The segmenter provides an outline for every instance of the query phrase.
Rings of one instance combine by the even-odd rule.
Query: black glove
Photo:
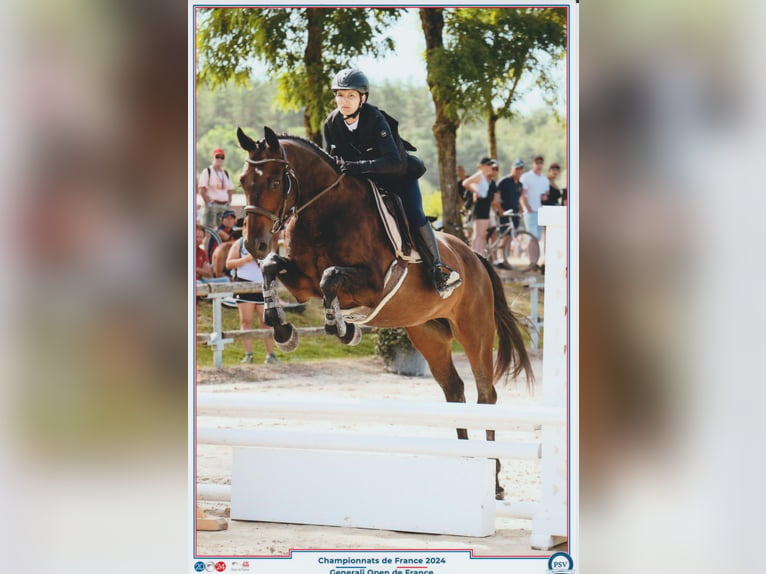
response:
[[[349,162],[342,161],[339,166],[341,173],[352,175],[358,175],[362,173],[362,162],[357,161],[353,161]]]

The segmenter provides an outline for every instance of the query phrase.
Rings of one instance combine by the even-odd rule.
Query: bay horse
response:
[[[297,347],[297,330],[287,321],[276,294],[275,282],[277,278],[300,304],[311,298],[322,298],[325,311],[325,330],[347,344],[359,343],[362,329],[343,318],[350,309],[366,308],[378,311],[367,324],[378,327],[403,327],[416,348],[422,353],[448,402],[465,402],[464,384],[452,361],[452,342],[455,338],[463,347],[474,375],[479,404],[496,404],[497,396],[494,384],[503,377],[525,373],[528,385],[534,380],[518,317],[510,310],[499,278],[490,264],[456,237],[436,232],[443,262],[460,273],[463,283],[445,300],[434,289],[424,264],[410,263],[400,287],[380,309],[385,276],[396,256],[373,198],[371,186],[366,180],[341,174],[333,158],[312,142],[295,136],[279,135],[266,126],[263,140],[255,141],[238,128],[238,143],[248,154],[240,179],[247,201],[245,212],[247,220],[246,249],[260,262],[264,277],[265,323],[273,328],[275,343],[286,352]],[[271,251],[273,235],[284,228],[285,257]],[[496,461],[496,496],[500,499],[504,494],[497,478],[501,464]],[[493,366],[493,347],[497,333],[499,349]],[[458,439],[468,439],[467,429],[457,429]],[[486,440],[494,440],[494,430],[486,430]]]

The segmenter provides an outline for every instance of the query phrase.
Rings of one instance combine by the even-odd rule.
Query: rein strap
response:
[[[336,180],[327,187],[322,190],[314,197],[301,206],[293,208],[286,212],[287,196],[289,195],[292,181],[290,180],[295,179],[296,183],[300,187],[298,182],[286,158],[284,149],[282,149],[282,158],[267,158],[260,160],[253,160],[246,157],[246,162],[254,165],[258,165],[270,162],[275,162],[282,163],[285,167],[285,174],[288,184],[288,189],[284,196],[282,203],[282,212],[280,216],[261,207],[256,205],[245,205],[245,213],[255,213],[266,217],[275,223],[271,231],[275,233],[284,228],[287,221],[292,215],[296,216],[326,193],[338,185],[345,175],[341,173]]]
[[[321,191],[315,196],[304,204],[295,210],[295,216],[308,207],[317,200],[323,195],[335,187],[342,179],[346,175],[342,173],[334,182],[327,187]]]

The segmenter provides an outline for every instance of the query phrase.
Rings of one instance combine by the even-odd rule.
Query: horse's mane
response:
[[[333,168],[336,172],[339,171],[337,164],[333,157],[328,154],[324,149],[312,141],[302,137],[285,133],[277,134],[278,139],[283,140],[287,140],[296,142],[313,151],[326,163]]]

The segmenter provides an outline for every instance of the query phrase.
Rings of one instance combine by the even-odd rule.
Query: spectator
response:
[[[515,213],[512,217],[504,216],[500,216],[500,225],[507,225],[511,219],[516,230],[520,228],[521,217],[520,212],[520,199],[523,187],[521,181],[521,177],[524,164],[523,160],[518,159],[513,162],[512,169],[508,175],[502,178],[497,185],[498,191],[496,194],[496,198],[499,202],[502,212],[512,209]]]
[[[232,210],[225,210],[221,217],[221,222],[216,229],[216,231],[222,243],[224,243],[230,240],[232,231],[236,222],[236,213]],[[211,236],[208,242],[207,250],[209,257],[212,263],[212,254],[217,245],[215,239]]]
[[[232,270],[226,267],[226,262],[230,248],[236,240],[242,237],[242,218],[240,218],[232,229],[230,234],[228,240],[223,242],[216,246],[212,253],[211,260],[214,276],[217,277],[226,276],[231,278]]]
[[[241,237],[235,241],[229,250],[226,262],[227,268],[236,270],[236,281],[242,281],[263,282],[263,276],[257,261],[248,253],[244,243],[244,239]],[[245,330],[252,329],[254,317],[257,310],[258,328],[262,328],[264,316],[264,299],[262,293],[238,293],[233,297],[237,300],[240,319],[240,329]],[[269,337],[264,340],[267,355],[264,362],[268,364],[275,364],[280,362],[275,355],[273,340]],[[241,361],[243,363],[253,363],[252,342],[251,337],[247,336],[242,339],[245,354]],[[243,235],[246,235],[246,226]]]
[[[206,283],[229,282],[228,277],[215,277],[206,251],[202,246],[205,236],[205,231],[202,225],[196,223],[195,236],[195,277],[197,281]]]
[[[542,239],[538,225],[538,211],[542,204],[542,196],[549,190],[549,179],[542,174],[542,170],[544,162],[543,156],[537,156],[534,160],[533,169],[524,173],[521,177],[522,191],[520,202],[524,212],[524,223],[527,231],[539,240]]]
[[[459,213],[463,219],[463,229],[466,239],[470,241],[472,222],[472,217],[473,199],[472,192],[464,187],[462,181],[468,177],[462,164],[456,167],[457,184],[458,208]]]
[[[214,228],[219,225],[222,214],[228,210],[231,202],[234,186],[228,173],[223,167],[225,156],[224,150],[219,148],[213,151],[213,163],[201,172],[198,181],[198,189],[203,202],[200,214],[200,223],[209,228]]]
[[[552,163],[549,167],[548,171],[549,189],[548,193],[543,195],[542,202],[543,205],[560,205],[560,201],[562,197],[562,192],[557,186],[555,182],[560,173],[560,166],[556,163]]]
[[[486,242],[489,223],[489,214],[495,188],[493,178],[497,171],[498,163],[493,159],[486,157],[481,159],[477,171],[462,182],[464,187],[471,191],[474,200],[473,219],[473,230],[472,249],[483,256],[486,252]],[[490,194],[490,187],[493,188]]]

